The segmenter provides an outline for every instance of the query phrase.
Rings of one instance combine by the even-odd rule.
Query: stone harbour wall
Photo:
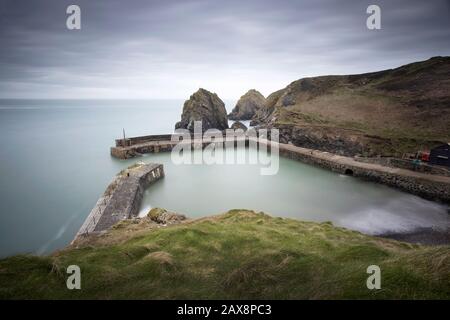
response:
[[[397,168],[388,167],[376,164],[358,162],[351,158],[334,155],[334,154],[285,145],[280,144],[280,155],[292,159],[305,163],[321,167],[332,171],[364,179],[365,180],[384,184],[422,197],[431,200],[450,203],[450,177],[433,175]]]
[[[95,206],[79,230],[74,240],[79,237],[95,233],[99,233],[108,229],[119,221],[132,218],[138,215],[144,192],[147,187],[156,181],[164,177],[164,170],[162,164],[138,164],[119,173],[109,185],[104,193],[97,202]]]
[[[281,156],[324,168],[338,173],[350,175],[366,180],[384,184],[422,197],[427,199],[450,203],[450,177],[446,174],[439,174],[439,168],[431,168],[432,172],[420,172],[394,166],[396,161],[387,163],[376,163],[373,161],[355,158],[322,151],[299,147],[292,144],[280,143],[278,145]],[[146,136],[147,142],[137,145],[126,147],[115,147],[111,148],[111,154],[118,158],[125,159],[145,153],[154,153],[166,151],[170,151],[176,143],[169,140],[159,141],[153,140],[150,136]],[[270,144],[270,141],[259,139],[260,143]],[[245,137],[247,146],[249,139],[257,139],[253,138]],[[203,143],[204,146],[210,143]]]

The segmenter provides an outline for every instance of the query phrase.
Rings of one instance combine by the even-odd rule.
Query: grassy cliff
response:
[[[0,260],[0,299],[20,298],[71,299],[87,298],[102,299],[122,298],[153,299],[241,299],[245,298],[302,299],[329,299],[352,298],[365,299],[450,298],[450,250],[448,246],[426,247],[367,236],[357,232],[335,227],[330,223],[316,223],[271,217],[267,214],[243,210],[233,210],[221,215],[185,222],[168,226],[159,225],[146,218],[136,221],[122,222],[103,236],[87,239],[50,256],[40,257],[23,255]],[[66,290],[66,267],[73,264],[80,266],[82,278],[82,290]],[[381,268],[381,289],[371,291],[366,288],[367,266],[376,264]]]
[[[269,95],[265,106],[255,118],[255,123],[281,128],[284,139],[298,145],[334,152],[343,151],[350,155],[358,154],[375,155],[400,155],[404,152],[414,152],[432,147],[441,143],[450,141],[450,57],[435,57],[428,60],[405,65],[398,68],[371,73],[352,75],[326,76],[304,78],[293,82],[285,88]]]

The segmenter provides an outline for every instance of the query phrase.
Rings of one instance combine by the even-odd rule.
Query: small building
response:
[[[450,167],[450,143],[446,144],[444,144],[435,148],[431,150],[429,160],[430,158],[430,164],[444,166]]]

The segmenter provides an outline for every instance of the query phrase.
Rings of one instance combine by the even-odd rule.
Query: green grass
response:
[[[372,157],[380,155],[400,157],[405,153],[429,150],[437,145],[448,142],[450,138],[449,105],[449,79],[450,61],[448,57],[439,57],[403,66],[394,70],[387,70],[374,74],[366,74],[347,76],[324,76],[297,80],[278,92],[267,103],[274,111],[266,120],[269,126],[285,128],[295,128],[308,129],[309,147],[316,145],[318,149],[324,148],[321,137],[327,136],[327,145],[335,144],[336,149],[346,150],[347,146],[355,146],[355,141],[364,147],[363,155]],[[287,95],[293,102],[287,106],[282,103]],[[353,155],[356,150],[351,147],[348,153]]]
[[[334,226],[330,223],[316,223],[271,217],[266,214],[243,210],[233,210],[223,215],[191,221],[173,226],[156,228],[143,227],[138,231],[132,231],[135,223],[122,223],[119,228],[114,228],[101,238],[86,242],[78,248],[71,247],[47,257],[25,256],[15,256],[0,261],[0,299],[80,299],[84,298],[107,299],[340,299],[356,298],[361,299],[426,299],[431,298],[450,299],[450,246],[425,247],[372,237]],[[72,264],[80,265],[82,275],[82,289],[70,291],[66,287],[66,267]],[[373,264],[381,266],[382,289],[371,291],[366,288],[366,268]]]

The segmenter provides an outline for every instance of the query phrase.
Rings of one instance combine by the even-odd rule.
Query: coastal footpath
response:
[[[447,175],[431,174],[400,168],[396,168],[375,163],[364,162],[360,159],[333,154],[328,152],[299,147],[291,144],[277,143],[279,149],[280,155],[289,158],[309,164],[317,166],[336,172],[391,186],[427,199],[446,203],[450,203],[450,177]],[[135,157],[142,154],[169,151],[179,142],[171,140],[171,134],[165,135],[143,136],[116,140],[116,146],[111,148],[111,155],[117,158],[124,159]],[[202,140],[192,139],[190,143],[195,144],[201,143],[204,147],[210,143]],[[246,135],[239,139],[245,139],[246,145],[249,145],[249,139],[257,139]],[[259,143],[271,144],[272,142],[262,139],[258,139]],[[217,140],[218,144],[223,141]]]

